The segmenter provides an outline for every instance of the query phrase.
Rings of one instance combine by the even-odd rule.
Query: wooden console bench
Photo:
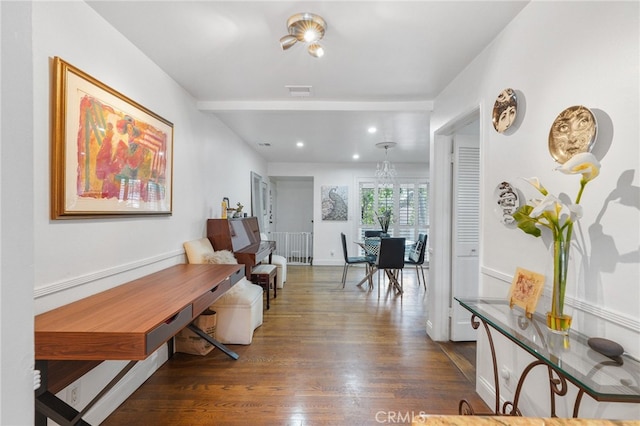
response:
[[[35,351],[36,367],[42,373],[42,385],[36,392],[36,425],[46,425],[48,417],[61,425],[88,425],[81,417],[124,376],[140,360],[144,360],[183,328],[188,327],[236,360],[237,355],[193,325],[192,321],[244,276],[244,265],[180,264],[80,300],[36,316],[35,321]],[[50,387],[49,380],[55,373],[49,374],[49,368],[64,368],[62,364],[87,365],[91,367],[80,368],[81,375],[103,360],[131,360],[126,366],[80,413],[54,395],[62,386]]]

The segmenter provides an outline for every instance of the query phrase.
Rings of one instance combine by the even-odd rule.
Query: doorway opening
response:
[[[313,177],[301,176],[289,176],[285,177],[269,176],[269,191],[267,215],[269,226],[269,238],[276,241],[276,254],[286,257],[288,264],[313,265],[313,241],[314,181]]]
[[[458,291],[464,291],[464,297],[473,297],[469,290],[457,288],[455,283],[466,282],[473,278],[472,290],[477,294],[479,270],[477,266],[478,249],[472,244],[459,244],[455,232],[456,221],[461,209],[455,202],[454,151],[457,139],[474,139],[479,151],[481,130],[480,107],[475,107],[450,121],[435,132],[431,160],[431,195],[430,216],[431,230],[429,282],[432,283],[429,292],[431,296],[427,302],[427,334],[435,341],[463,340],[475,340],[475,330],[472,329],[469,315],[456,308],[457,303],[452,299]],[[474,334],[468,335],[452,332],[454,326],[459,330],[469,329]],[[479,157],[476,156],[475,164],[479,167]],[[461,264],[455,260],[464,260]]]

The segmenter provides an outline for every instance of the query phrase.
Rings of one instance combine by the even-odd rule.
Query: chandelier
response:
[[[398,144],[395,142],[381,142],[376,144],[376,147],[385,149],[385,158],[383,162],[377,164],[375,175],[377,179],[383,183],[390,183],[394,181],[397,175],[397,172],[393,164],[389,161],[387,157],[388,153],[388,149],[396,146]]]
[[[317,58],[324,56],[324,48],[319,42],[324,36],[326,28],[326,23],[322,17],[311,13],[299,13],[290,17],[287,21],[288,34],[284,36],[280,39],[280,45],[283,50],[288,49],[298,42],[306,43],[308,53]]]

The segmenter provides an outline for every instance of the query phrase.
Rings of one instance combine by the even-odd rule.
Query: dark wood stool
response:
[[[270,307],[270,298],[269,296],[270,288],[273,287],[274,293],[274,300],[277,296],[277,287],[276,283],[277,269],[276,265],[265,264],[256,265],[252,270],[251,275],[251,281],[256,284],[264,288],[266,293],[266,305],[267,311]]]

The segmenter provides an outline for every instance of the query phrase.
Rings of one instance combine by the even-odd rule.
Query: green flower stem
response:
[[[567,255],[568,253],[567,246],[562,240],[560,233],[554,242],[554,278],[552,298],[552,314],[558,317],[563,315],[565,291],[566,289],[567,265]]]
[[[571,222],[567,227],[567,235],[566,240],[568,244],[567,245],[565,249],[566,251],[566,256],[568,260],[570,243],[572,236],[573,222]],[[576,197],[575,204],[580,204],[581,198],[585,187],[588,182],[587,180],[581,179],[580,184],[580,189]]]
[[[554,315],[561,316],[563,315],[566,287],[566,283],[571,242],[573,226],[573,222],[569,222],[566,226],[566,236],[563,241],[561,230],[554,234],[554,284],[552,298],[552,312]],[[588,181],[582,179],[580,182],[580,188],[575,200],[575,204],[579,204],[585,187]]]

